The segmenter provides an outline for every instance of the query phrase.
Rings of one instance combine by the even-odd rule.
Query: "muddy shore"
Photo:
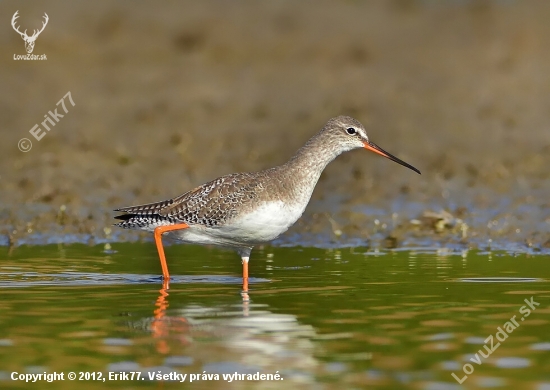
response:
[[[519,252],[550,253],[550,23],[550,3],[539,1],[392,1],[266,1],[138,2],[24,2],[5,1],[0,4],[1,14],[10,16],[19,9],[21,28],[39,28],[45,11],[50,21],[36,41],[33,54],[48,56],[44,61],[14,60],[14,55],[26,53],[23,41],[7,22],[3,24],[0,82],[0,124],[2,139],[0,146],[0,245],[12,245],[80,242],[99,243],[151,238],[147,235],[112,228],[113,208],[171,198],[211,179],[235,171],[257,171],[284,162],[331,117],[342,114],[354,116],[365,124],[373,142],[422,170],[422,176],[378,156],[358,151],[340,157],[325,170],[303,218],[274,244],[280,245],[359,246],[390,248],[502,249]],[[74,104],[39,142],[29,132],[70,91]],[[25,153],[18,149],[18,141],[28,137],[33,147]]]

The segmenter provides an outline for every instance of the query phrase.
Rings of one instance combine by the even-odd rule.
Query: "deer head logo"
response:
[[[32,53],[35,45],[35,41],[39,34],[43,31],[47,24],[49,19],[48,15],[45,13],[43,25],[40,30],[34,30],[33,35],[29,37],[26,33],[27,29],[23,32],[19,31],[19,29],[16,25],[16,19],[19,18],[18,11],[16,11],[12,18],[11,24],[15,31],[19,33],[25,42],[25,47],[28,54]]]

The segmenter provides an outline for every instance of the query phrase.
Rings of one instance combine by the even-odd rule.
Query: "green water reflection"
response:
[[[113,244],[113,251],[104,251],[104,247],[88,245],[0,248],[0,315],[0,388],[74,388],[75,383],[67,380],[51,383],[28,384],[10,380],[11,373],[71,372],[97,372],[106,375],[108,371],[139,371],[147,379],[147,372],[210,373],[280,373],[285,382],[213,381],[186,381],[183,388],[279,388],[284,387],[309,388],[316,384],[326,388],[503,388],[543,388],[550,385],[550,269],[548,256],[511,255],[503,253],[460,253],[437,250],[374,253],[365,248],[330,250],[321,249],[265,247],[254,251],[251,263],[251,302],[243,302],[240,295],[240,262],[235,253],[193,246],[172,246],[166,249],[171,274],[176,276],[168,291],[160,289],[160,266],[152,244]],[[489,357],[475,356],[490,335],[494,336],[514,314],[518,325]],[[182,388],[182,384],[144,380],[108,383],[113,388]],[[103,381],[78,381],[80,388],[105,388]],[[538,304],[527,318],[521,310],[527,298]],[[452,373],[465,381],[459,386]]]

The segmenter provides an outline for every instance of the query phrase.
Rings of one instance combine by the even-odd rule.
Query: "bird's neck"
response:
[[[327,165],[341,153],[336,145],[331,145],[331,141],[323,138],[323,134],[320,133],[313,137],[301,148],[297,152],[288,162],[280,167],[284,171],[288,181],[292,184],[299,197],[308,201],[321,174]]]

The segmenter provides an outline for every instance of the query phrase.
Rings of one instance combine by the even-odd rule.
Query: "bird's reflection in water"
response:
[[[169,280],[164,280],[157,299],[155,303],[154,315],[150,327],[154,339],[157,339],[156,346],[157,352],[161,354],[170,354],[169,339],[177,338],[181,345],[188,345],[191,341],[189,336],[190,332],[190,325],[185,317],[177,316],[168,316],[166,312],[169,306],[168,298],[169,294]],[[249,306],[250,298],[248,292],[244,291],[241,293],[242,301],[242,313],[243,317],[249,316]]]
[[[300,324],[294,315],[274,313],[267,310],[268,305],[251,303],[248,294],[243,295],[239,303],[210,306],[191,304],[181,308],[169,308],[169,290],[168,283],[164,283],[155,302],[154,315],[131,325],[152,332],[158,354],[165,356],[169,355],[173,356],[184,355],[191,357],[193,361],[206,367],[216,365],[216,371],[223,371],[228,363],[232,370],[262,370],[273,371],[285,369],[294,371],[309,372],[320,364],[314,356],[318,352],[318,346],[311,340],[318,337],[313,326]]]
[[[170,345],[169,340],[176,338],[180,341],[180,345],[186,345],[190,343],[188,336],[189,330],[189,324],[186,318],[177,316],[167,316],[166,314],[169,304],[168,299],[169,281],[163,281],[162,287],[159,291],[159,295],[155,303],[154,315],[150,327],[153,337],[156,341],[156,349],[158,353],[166,355],[170,353]]]

